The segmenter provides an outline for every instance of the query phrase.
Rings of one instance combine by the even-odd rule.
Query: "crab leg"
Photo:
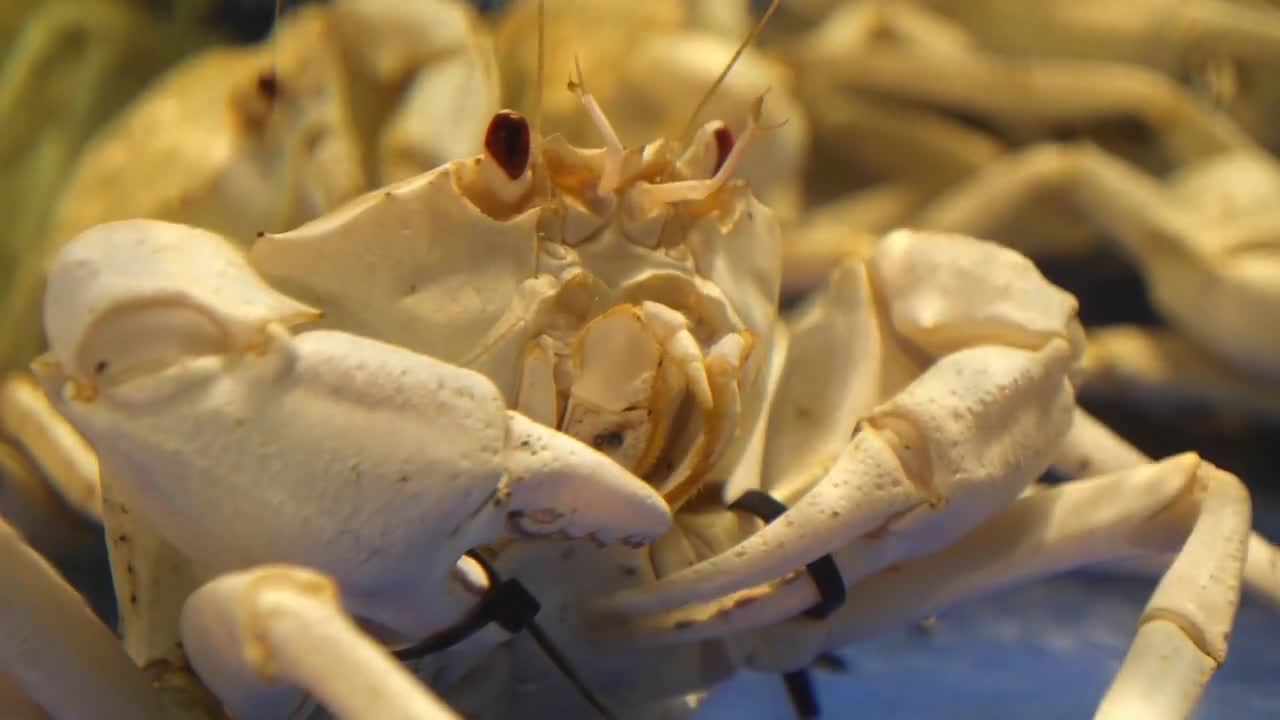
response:
[[[981,53],[947,55],[944,62],[931,54],[895,47],[873,47],[851,53],[837,46],[835,56],[817,54],[805,62],[822,66],[821,82],[841,88],[873,92],[1013,122],[1043,125],[1123,115],[1145,118],[1164,133],[1166,141],[1190,157],[1198,152],[1254,147],[1253,141],[1226,119],[1201,109],[1187,92],[1158,72],[1120,63],[1069,59],[1009,60]]]
[[[24,454],[0,440],[0,515],[13,525],[43,555],[62,556],[97,540],[97,533],[89,531],[89,526],[76,517],[50,488],[42,475]]]
[[[1268,380],[1239,373],[1187,337],[1174,331],[1138,325],[1116,324],[1090,330],[1084,362],[1087,381],[1082,389],[1083,393],[1112,398],[1128,396],[1140,398],[1144,407],[1158,408],[1165,404],[1176,405],[1190,400],[1207,402],[1213,407],[1237,408],[1249,415],[1274,420],[1280,417],[1280,390]]]
[[[822,623],[797,619],[744,638],[749,665],[759,669],[789,670],[804,666],[816,653],[934,613],[971,598],[1090,563],[1173,552],[1178,555],[1149,601],[1140,621],[1137,637],[1099,711],[1099,717],[1188,718],[1210,676],[1226,657],[1227,643],[1237,604],[1250,514],[1247,491],[1238,479],[1188,453],[1162,461],[1063,485],[1021,499],[954,544],[938,553],[888,568],[862,581],[843,607]]]
[[[1151,462],[1150,458],[1085,411],[1078,408],[1071,429],[1065,440],[1054,463],[1055,468],[1070,478],[1095,473],[1111,473],[1144,465]],[[1247,542],[1247,557],[1243,579],[1246,589],[1276,607],[1280,607],[1280,549],[1255,531],[1249,534]],[[1171,554],[1162,557],[1137,559],[1123,562],[1120,566],[1150,574],[1163,574],[1176,558]]]
[[[246,719],[283,717],[301,701],[295,688],[275,685],[282,682],[314,694],[325,707],[344,720],[450,720],[460,717],[429,691],[380,644],[361,630],[342,608],[336,584],[330,577],[302,567],[278,565],[259,567],[220,577],[191,594],[182,613],[182,637],[193,666],[235,715]]]
[[[32,550],[9,524],[0,519],[0,562],[5,580],[0,586],[3,611],[0,615],[0,665],[15,676],[28,694],[55,718],[148,718],[161,716],[161,699],[141,670],[133,664],[111,632],[94,615],[85,602],[45,560]]]
[[[15,436],[30,455],[44,470],[54,489],[72,508],[91,520],[101,521],[102,513],[101,489],[96,458],[92,450],[71,424],[66,421],[51,404],[38,386],[27,376],[15,374],[7,377],[0,384],[0,426]]]
[[[1248,371],[1266,371],[1258,359],[1280,355],[1280,335],[1257,309],[1275,303],[1262,279],[1271,267],[1265,252],[1249,256],[1258,228],[1245,228],[1245,232],[1220,231],[1187,211],[1161,184],[1126,163],[1090,146],[1050,146],[1014,154],[948,194],[920,217],[921,225],[960,233],[987,229],[1040,193],[1054,190],[1067,193],[1087,215],[1113,235],[1142,269],[1154,304],[1178,327],[1227,362]]]

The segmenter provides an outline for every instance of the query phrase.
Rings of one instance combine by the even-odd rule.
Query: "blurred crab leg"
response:
[[[1201,47],[1221,47],[1233,55],[1262,57],[1276,59],[1280,45],[1280,13],[1269,7],[1251,7],[1237,3],[1210,0],[1201,2],[1180,4],[1175,12],[1180,16],[1178,23],[1189,31],[1194,43]],[[1168,21],[1164,6],[1160,6],[1153,11],[1153,23],[1163,27]]]
[[[1165,139],[1186,154],[1257,146],[1252,140],[1229,121],[1199,107],[1190,94],[1156,71],[1119,63],[1081,60],[1004,60],[992,55],[949,55],[944,63],[928,53],[891,47],[878,47],[854,53],[841,52],[838,57],[815,57],[805,62],[823,63],[824,81],[853,89],[884,93],[894,97],[942,106],[954,110],[1033,123],[1061,123],[1120,115],[1134,115],[1148,120],[1165,134]]]
[[[812,121],[818,141],[830,141],[830,152],[857,162],[856,169],[898,181],[908,178],[944,185],[964,178],[1006,152],[1006,145],[988,134],[909,101],[881,97],[871,93],[845,92],[828,94],[821,111],[813,113]],[[853,137],[876,137],[876,143],[852,145],[836,141]],[[840,171],[849,172],[849,168],[843,166]]]
[[[1189,254],[1193,247],[1186,230],[1197,224],[1177,206],[1170,202],[1162,185],[1126,163],[1088,145],[1041,145],[1006,157],[990,164],[971,179],[951,190],[920,213],[919,221],[922,226],[945,231],[979,234],[1000,225],[1008,216],[1045,192],[1064,191],[1077,200],[1083,210],[1116,235],[1138,262],[1147,267],[1169,252]],[[1156,233],[1163,242],[1154,243]]]
[[[1111,398],[1140,396],[1143,407],[1159,407],[1191,400],[1208,403],[1211,407],[1236,407],[1245,413],[1274,421],[1280,419],[1280,388],[1267,380],[1241,373],[1214,357],[1188,337],[1175,331],[1139,325],[1109,325],[1090,330],[1083,365],[1086,374],[1081,393]]]
[[[101,522],[102,516],[102,496],[96,456],[87,443],[67,420],[55,409],[35,382],[25,375],[12,374],[0,383],[0,426],[16,437],[32,457],[41,467],[55,490],[71,507],[89,519]]]
[[[147,679],[124,652],[115,636],[96,618],[86,603],[44,559],[34,552],[14,529],[0,518],[0,563],[5,581],[0,584],[0,664],[17,678],[28,694],[56,718],[161,718],[161,700]]]
[[[1054,467],[1071,478],[1094,473],[1111,473],[1144,465],[1151,462],[1150,458],[1084,410],[1077,409],[1071,430],[1059,451]],[[1275,607],[1280,607],[1280,549],[1256,532],[1250,532],[1247,542],[1247,559],[1243,578],[1246,590],[1262,598]],[[1170,555],[1162,558],[1141,558],[1111,565],[1115,567],[1143,574],[1162,574],[1176,558]]]
[[[279,681],[307,690],[341,720],[451,720],[460,717],[429,691],[380,644],[361,630],[342,608],[336,584],[329,577],[299,566],[263,566],[219,577],[193,593],[182,613],[182,635],[192,666],[237,717],[247,719],[284,717],[300,700],[295,687],[279,687]]]

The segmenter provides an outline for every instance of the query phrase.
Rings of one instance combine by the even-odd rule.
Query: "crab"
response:
[[[860,129],[879,139],[900,137],[929,156],[928,162],[890,142],[865,144],[872,157],[859,156],[860,166],[874,170],[889,162],[886,181],[816,211],[791,246],[798,259],[794,286],[808,286],[832,255],[847,251],[866,252],[866,237],[846,232],[850,225],[876,231],[896,224],[996,237],[1038,257],[1081,252],[1096,238],[1115,240],[1144,278],[1153,304],[1173,330],[1111,327],[1090,334],[1090,386],[1104,393],[1122,389],[1155,403],[1194,397],[1219,407],[1276,415],[1275,380],[1280,348],[1266,319],[1280,296],[1280,275],[1272,260],[1276,221],[1271,204],[1280,194],[1280,170],[1273,156],[1221,117],[1200,108],[1171,82],[1142,68],[1040,58],[1016,61],[979,51],[968,27],[957,27],[909,1],[887,2],[846,4],[806,38],[796,62],[830,68],[813,114],[823,145],[841,147],[830,135]],[[936,107],[978,115],[1023,134],[1040,123],[1125,113],[1148,118],[1175,152],[1172,173],[1107,146],[1037,141],[1016,149],[936,113]],[[876,96],[830,92],[833,85]],[[911,167],[928,167],[928,178],[916,178]]]
[[[1280,12],[1264,3],[1247,0],[1218,0],[1189,3],[1147,0],[1127,4],[1121,9],[1099,0],[1050,2],[1030,4],[1007,0],[801,0],[787,4],[774,30],[784,36],[811,29],[849,6],[916,14],[924,10],[950,19],[983,48],[1008,57],[1035,60],[1050,58],[1106,61],[1146,67],[1187,86],[1208,101],[1226,110],[1241,125],[1273,149],[1279,139],[1269,121],[1280,97],[1270,71],[1280,59]],[[926,20],[916,24],[924,32],[938,38],[951,34],[937,23]]]
[[[5,306],[9,315],[30,320],[6,325],[4,367],[27,362],[41,349],[38,312],[45,269],[57,248],[73,235],[100,222],[135,217],[151,217],[195,224],[244,239],[259,231],[292,228],[372,188],[422,172],[445,161],[475,153],[485,123],[498,108],[499,90],[491,38],[472,9],[459,0],[414,3],[409,14],[402,2],[345,0],[330,4],[303,7],[283,18],[274,37],[256,46],[215,48],[190,58],[159,79],[119,117],[90,141],[62,190],[41,247],[26,252]]]
[[[573,85],[605,148],[580,149],[507,110],[493,115],[480,154],[378,189],[292,231],[247,240],[153,219],[93,226],[66,245],[52,264],[44,306],[51,352],[33,366],[49,397],[96,450],[127,657],[138,665],[189,660],[196,674],[237,717],[271,716],[298,705],[298,690],[263,683],[270,676],[304,688],[342,717],[432,716],[446,711],[392,666],[387,651],[458,626],[494,582],[475,555],[526,584],[542,604],[546,630],[602,696],[643,716],[688,712],[701,692],[740,667],[791,671],[844,639],[862,607],[910,615],[1017,580],[1100,559],[1177,553],[1101,712],[1122,717],[1151,694],[1150,675],[1160,673],[1161,716],[1186,716],[1223,654],[1241,583],[1275,589],[1275,548],[1250,534],[1248,494],[1239,480],[1190,454],[1028,495],[1032,482],[1055,461],[1075,474],[1099,447],[1074,399],[1072,369],[1084,350],[1074,298],[1050,284],[1016,251],[963,236],[901,230],[835,268],[823,289],[784,323],[777,317],[783,239],[776,218],[734,174],[760,131],[758,102],[739,136],[715,120],[684,142],[625,147],[579,74]],[[416,668],[458,709],[516,713],[523,707],[586,709],[524,637],[490,626]],[[60,667],[110,664],[94,693],[126,693],[129,703],[161,702],[99,630],[84,632],[86,654]],[[821,598],[799,568],[829,553],[855,603],[823,620],[793,620]],[[58,702],[56,679],[37,670],[62,644],[25,646],[23,685],[41,704]],[[792,506],[769,526],[728,504],[751,490]],[[878,603],[898,568],[921,582],[902,602]],[[994,537],[1010,555],[989,553]]]

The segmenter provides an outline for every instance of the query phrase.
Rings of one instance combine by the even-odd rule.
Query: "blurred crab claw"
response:
[[[285,325],[310,316],[307,308],[271,288],[244,262],[237,249],[218,235],[153,221],[131,221],[88,231],[70,243],[53,263],[46,304],[55,367],[39,366],[47,381],[64,375],[60,409],[89,440],[135,510],[154,523],[158,532],[204,572],[219,573],[270,563],[292,563],[317,569],[337,580],[350,611],[407,637],[420,637],[454,622],[471,607],[479,589],[454,576],[455,562],[464,552],[500,538],[553,535],[642,544],[666,531],[671,515],[658,493],[600,452],[507,410],[499,389],[484,375],[399,347],[343,332],[318,330],[292,335]]]

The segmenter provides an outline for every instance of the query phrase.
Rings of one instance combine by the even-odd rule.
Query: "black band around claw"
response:
[[[831,555],[827,554],[807,564],[806,569],[814,583],[821,599],[817,604],[805,611],[805,616],[814,619],[824,619],[843,605],[847,597],[845,584],[838,567]],[[768,524],[788,510],[785,505],[767,493],[753,489],[745,492],[728,507],[747,512],[756,515]]]
[[[495,568],[478,551],[472,550],[465,554],[481,566],[489,582],[489,588],[474,609],[458,624],[442,631],[412,646],[393,651],[395,657],[404,661],[416,660],[456,645],[492,622],[513,635],[526,629],[549,660],[592,707],[606,720],[614,720],[616,716],[586,684],[535,619],[542,606],[518,579],[502,579]]]
[[[493,566],[476,551],[470,551],[465,554],[479,564],[489,580],[489,587],[477,605],[461,622],[411,646],[394,651],[394,656],[402,660],[416,660],[456,645],[492,622],[512,634],[520,632],[530,623],[540,610],[540,602],[516,579],[501,580]]]
[[[820,595],[820,601],[803,614],[813,619],[823,619],[842,606],[846,599],[846,587],[839,569],[831,555],[827,554],[805,566]],[[791,702],[799,718],[806,720],[820,717],[820,708],[810,675],[806,668],[782,674],[782,679]],[[745,492],[728,507],[750,513],[770,523],[786,512],[787,506],[767,493],[754,489]],[[818,657],[819,665],[835,656],[824,653]]]

